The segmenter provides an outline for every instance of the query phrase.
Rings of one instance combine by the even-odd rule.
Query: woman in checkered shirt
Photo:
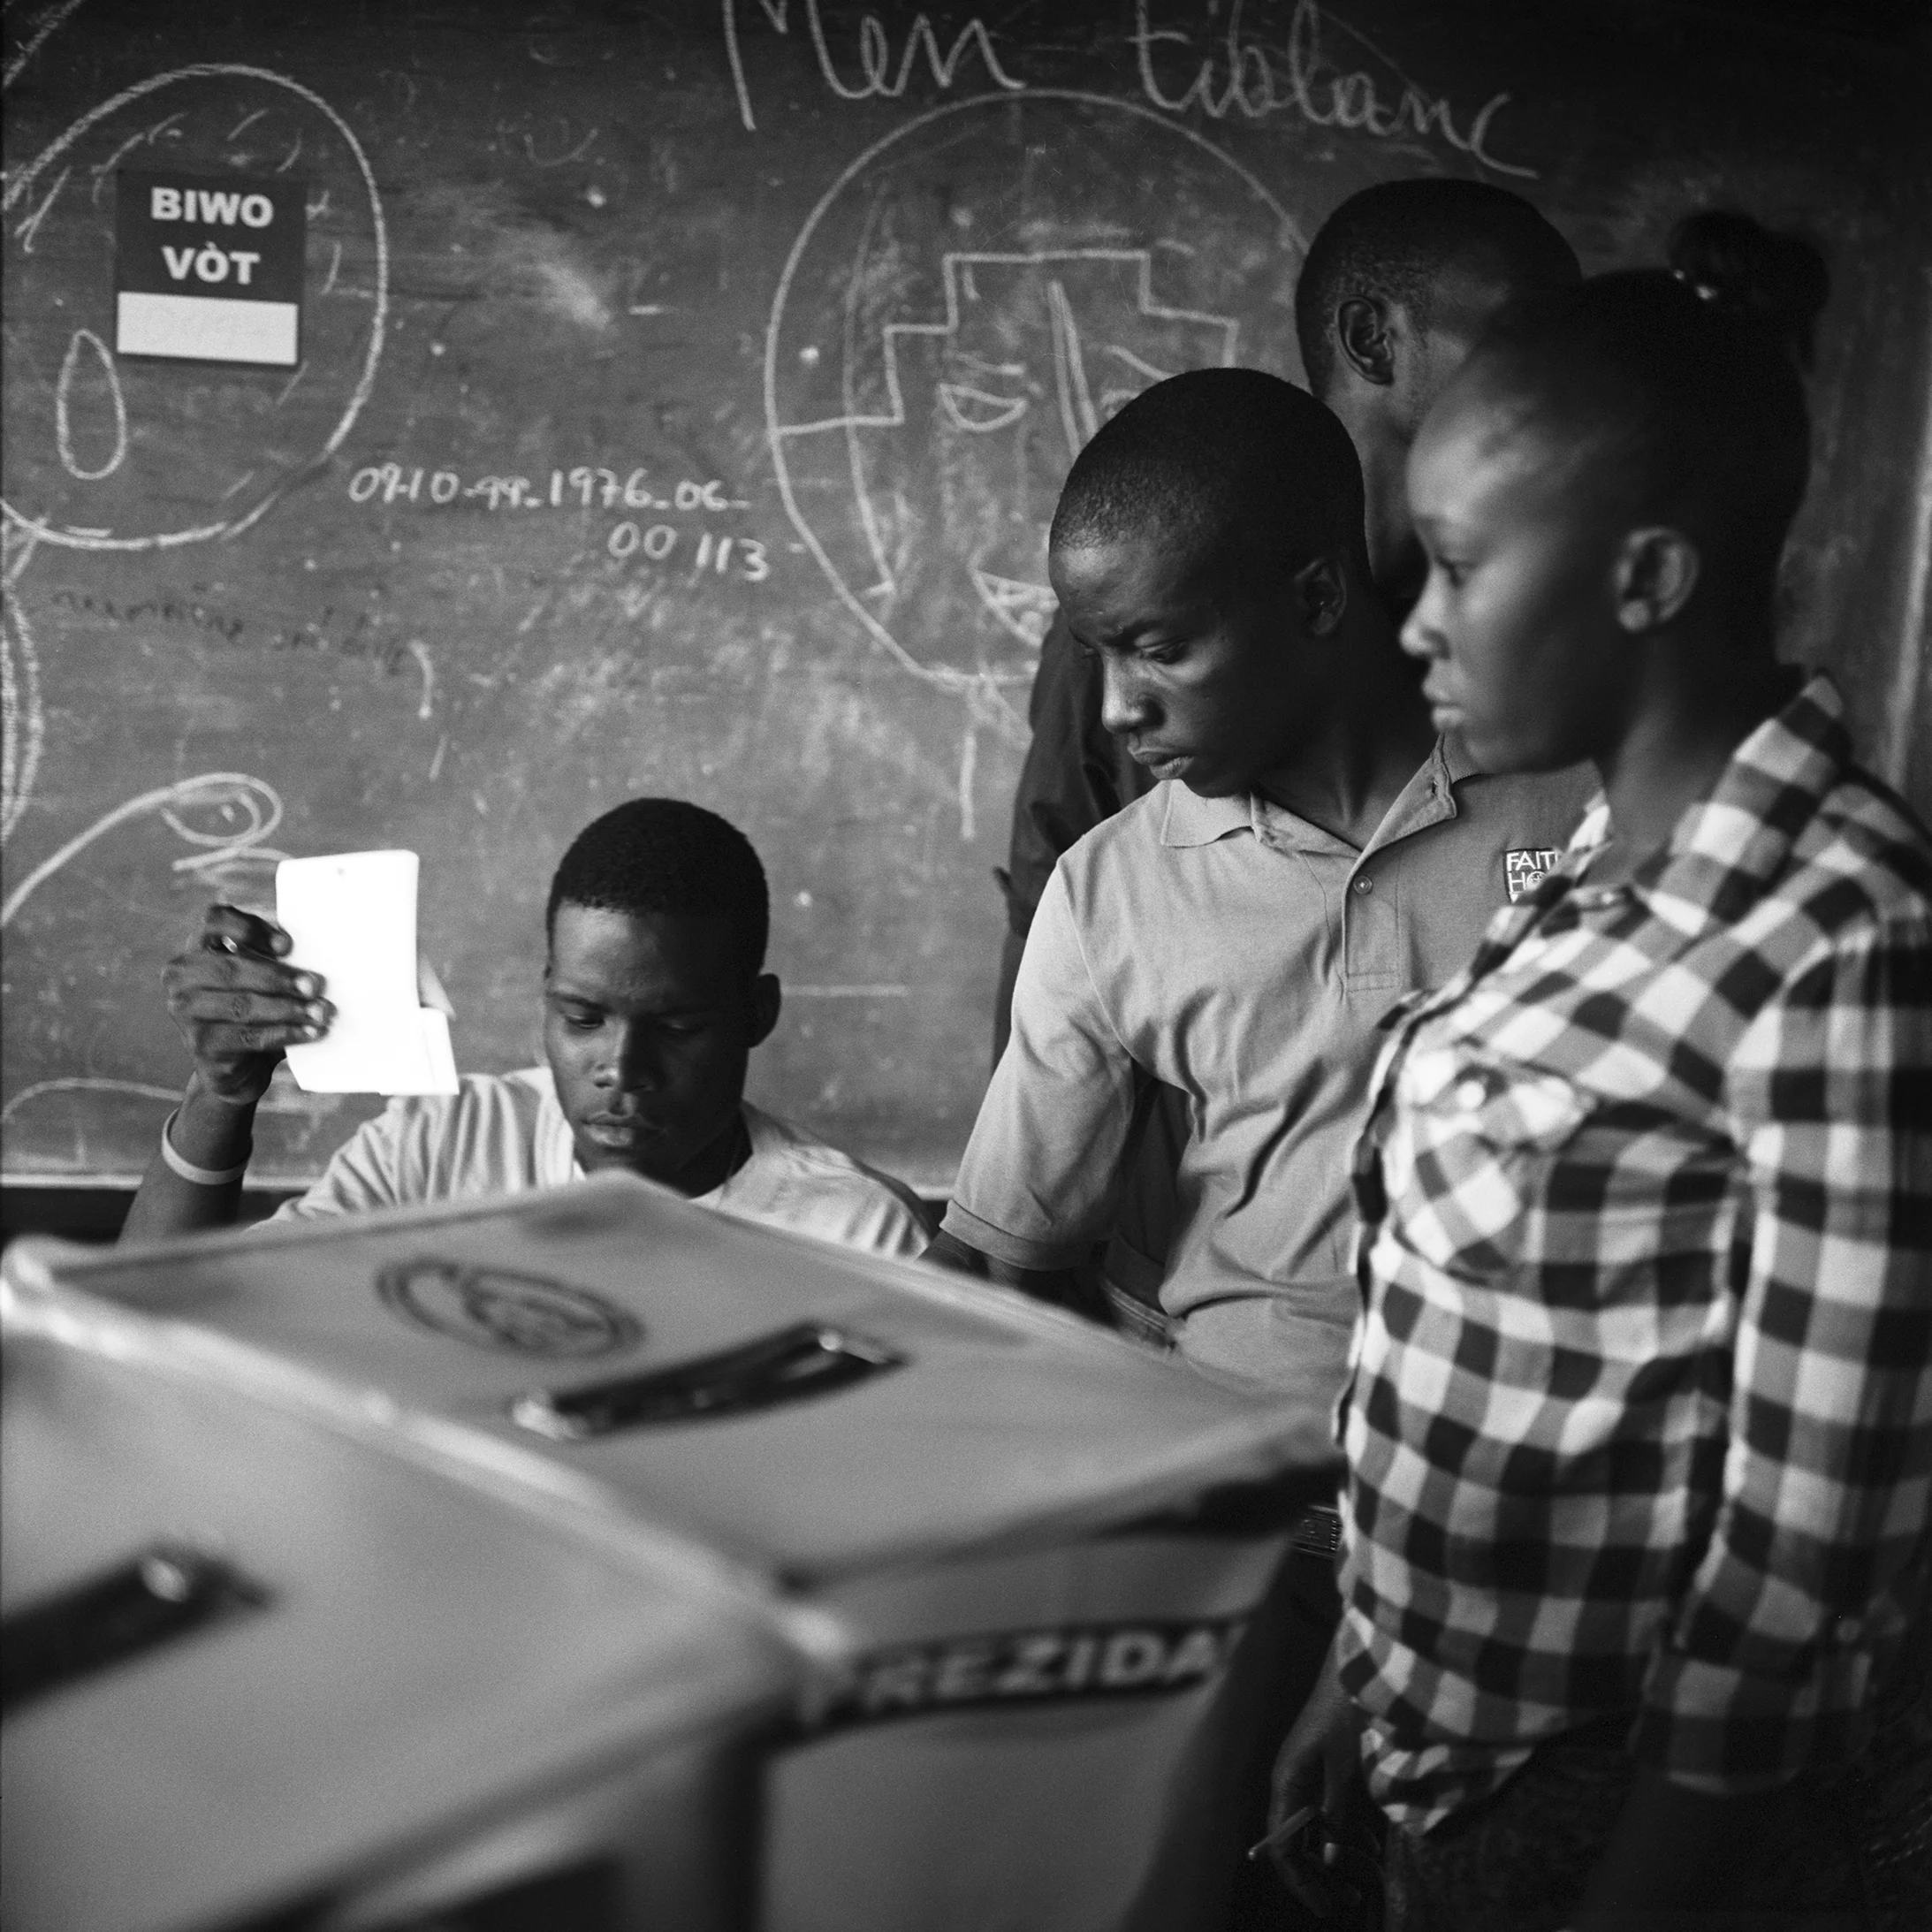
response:
[[[1355,1750],[1388,1816],[1390,1923],[1409,1932],[1628,1925],[1641,1913],[1728,1908],[1753,1926],[1930,1924],[1925,1584],[1932,1498],[1932,843],[1904,803],[1853,762],[1833,687],[1776,662],[1772,620],[1779,553],[1807,479],[1809,427],[1799,369],[1825,287],[1816,254],[1738,217],[1702,217],[1678,235],[1679,270],[1611,274],[1508,312],[1435,407],[1410,460],[1410,497],[1432,571],[1403,643],[1426,661],[1434,717],[1491,771],[1546,770],[1588,757],[1605,787],[1556,871],[1495,922],[1468,970],[1403,1015],[1384,1055],[1358,1168],[1365,1309],[1343,1426],[1350,1468],[1343,1622],[1326,1696],[1290,1738],[1277,1778],[1283,1810]]]

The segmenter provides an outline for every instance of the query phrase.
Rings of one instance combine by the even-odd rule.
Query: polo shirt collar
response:
[[[1470,777],[1481,775],[1480,770],[1459,734],[1444,734],[1438,738],[1434,755],[1450,783],[1458,783]]]
[[[1410,780],[1364,848],[1364,857],[1419,831],[1458,815],[1453,788],[1456,783],[1478,773],[1478,768],[1459,739],[1439,734],[1429,756]]]
[[[1259,836],[1269,817],[1299,828],[1306,822],[1253,792],[1213,798],[1201,797],[1179,781],[1167,781],[1160,840],[1169,848],[1205,846],[1236,831],[1251,830]],[[1406,786],[1364,849],[1363,856],[1429,825],[1457,816],[1452,787],[1479,771],[1458,737],[1439,736],[1429,756]],[[1342,850],[1341,842],[1311,825],[1307,831]]]
[[[1174,848],[1206,846],[1237,830],[1259,830],[1258,810],[1262,802],[1253,794],[1242,794],[1219,797],[1203,797],[1175,780],[1165,782],[1166,797],[1160,834],[1162,845]]]

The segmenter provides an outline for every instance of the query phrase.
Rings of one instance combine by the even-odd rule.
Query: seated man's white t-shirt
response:
[[[407,1205],[511,1193],[566,1184],[584,1175],[548,1069],[538,1066],[506,1075],[465,1075],[457,1095],[398,1099],[339,1147],[323,1176],[303,1195],[281,1205],[276,1220],[316,1218]],[[744,1102],[741,1105],[751,1146],[749,1158],[718,1188],[696,1198],[698,1204],[742,1220],[795,1231],[876,1253],[917,1258],[930,1237],[917,1198],[900,1183]]]

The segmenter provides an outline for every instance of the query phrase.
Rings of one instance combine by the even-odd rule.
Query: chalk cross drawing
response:
[[[903,346],[917,338],[958,345],[964,327],[962,310],[977,305],[979,281],[991,270],[1032,270],[1043,279],[1052,346],[1054,397],[1069,463],[1106,418],[1141,388],[1172,373],[1118,344],[1104,344],[1104,351],[1139,380],[1096,389],[1088,371],[1089,353],[1067,285],[1077,271],[1099,265],[1122,270],[1133,283],[1132,304],[1139,316],[1153,322],[1192,326],[1211,338],[1209,361],[1222,367],[1235,365],[1239,331],[1238,318],[1163,305],[1153,294],[1153,259],[1148,250],[1088,248],[1055,252],[948,253],[940,257],[946,309],[939,323],[890,323],[882,330],[886,408],[878,414],[852,413],[776,429],[774,437],[787,440],[838,429],[851,437],[863,430],[901,430],[908,420],[901,372]],[[1038,582],[990,572],[973,562],[969,573],[988,612],[1025,644],[1037,647],[1052,616],[1052,593]],[[940,380],[933,385],[939,407],[953,428],[965,435],[992,435],[1015,426],[1033,406],[1029,395],[997,392],[974,384]],[[861,596],[892,596],[897,585],[874,518],[861,510],[879,577]],[[966,349],[965,355],[990,377],[1023,373],[1023,363],[985,363]]]
[[[911,675],[970,698],[961,795],[967,823],[972,729],[984,724],[1023,742],[1024,725],[997,692],[1029,681],[1054,603],[1045,576],[1045,531],[1068,467],[1100,424],[1146,384],[1185,369],[1247,361],[1296,375],[1289,296],[1304,246],[1297,222],[1254,176],[1200,136],[1149,108],[1071,89],[948,103],[917,117],[851,162],[814,207],[782,270],[765,338],[766,430],[782,500],[800,539],[867,636]],[[1030,178],[1053,182],[1051,197],[1027,190]]]

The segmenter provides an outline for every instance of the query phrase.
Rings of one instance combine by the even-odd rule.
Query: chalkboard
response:
[[[1656,256],[1678,214],[1715,200],[1811,231],[1829,254],[1837,290],[1820,346],[1818,472],[1793,560],[1790,648],[1838,672],[1865,753],[1925,805],[1932,774],[1925,681],[1928,200],[1913,10],[1371,0],[1139,0],[970,6],[749,0],[675,5],[58,0],[5,14],[5,1170],[19,1179],[134,1174],[186,1069],[156,979],[211,894],[262,898],[278,855],[404,844],[423,854],[422,941],[453,998],[461,1062],[501,1069],[535,1058],[542,897],[561,846],[597,810],[635,792],[689,795],[741,824],[767,861],[787,1016],[754,1062],[754,1097],[921,1184],[946,1185],[982,1091],[1002,909],[996,889],[1046,595],[1043,530],[1072,452],[1121,401],[1164,372],[1228,361],[1299,375],[1290,299],[1304,242],[1340,198],[1375,179],[1441,171],[1501,181],[1538,200],[1594,267]],[[293,370],[118,357],[113,348],[114,209],[118,171],[299,181],[308,213],[300,362]],[[258,1176],[306,1176],[368,1107],[276,1089],[258,1131]]]

